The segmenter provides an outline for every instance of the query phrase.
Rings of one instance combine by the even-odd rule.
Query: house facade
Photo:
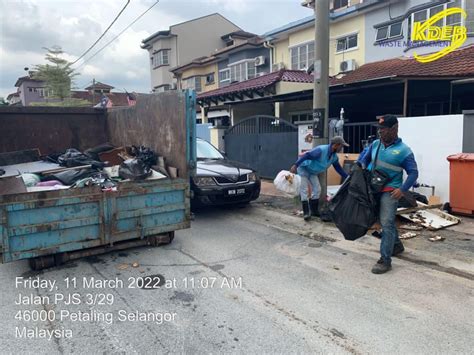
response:
[[[342,75],[352,71],[365,63],[366,39],[366,14],[384,5],[384,0],[373,0],[341,1],[333,0],[331,4],[330,18],[329,67],[330,76]],[[272,52],[272,70],[290,69],[295,70],[307,70],[314,61],[315,55],[314,39],[315,35],[314,14],[298,21],[286,25],[266,33],[262,36],[271,44]],[[293,123],[308,121],[312,120],[312,98],[304,100],[283,101],[275,102],[275,115],[284,118]]]
[[[148,51],[150,60],[151,88],[153,92],[159,92],[177,88],[177,80],[170,71],[170,69],[189,62],[198,57],[208,55],[214,51],[224,47],[226,44],[222,36],[229,33],[242,30],[239,27],[219,14],[215,13],[207,16],[202,17],[171,26],[169,30],[157,32],[142,41],[142,48]]]
[[[352,142],[351,151],[359,152],[361,140],[366,138],[372,131],[371,124],[379,114],[390,113],[405,116],[439,115],[457,113],[474,108],[471,98],[474,87],[472,30],[472,21],[474,13],[470,0],[444,1],[411,0],[389,1],[373,1],[367,0],[354,5],[349,2],[344,6],[331,10],[330,33],[330,88],[329,119],[338,117],[344,108],[346,124],[344,130]],[[227,105],[232,113],[232,123],[236,124],[244,118],[257,114],[272,115],[294,123],[312,123],[312,79],[298,74],[298,81],[290,82],[286,78],[293,77],[297,72],[304,73],[314,60],[314,16],[303,19],[263,34],[266,44],[271,50],[272,73],[281,72],[281,76],[273,81],[263,96],[249,96],[236,94],[261,90],[260,83],[252,79],[239,85],[231,84],[228,90],[219,89],[198,95],[198,101],[205,106]],[[446,18],[438,25],[462,25],[467,26],[469,37],[460,49],[432,63],[421,63],[412,57],[414,53],[423,54],[436,52],[440,49],[427,43],[407,48],[386,48],[380,45],[407,38],[414,21],[421,21],[444,9],[461,6],[468,14],[467,18],[457,22],[455,17]],[[395,16],[397,8],[402,15]]]
[[[27,106],[34,102],[44,102],[47,95],[45,84],[42,80],[33,79],[30,75],[18,78],[14,86],[17,87],[17,92],[19,95],[19,99],[23,106]]]
[[[440,50],[441,43],[426,43],[426,45],[414,45],[411,41],[411,32],[414,21],[423,21],[437,13],[443,10],[455,7],[464,9],[468,15],[465,19],[458,14],[449,16],[436,25],[459,25],[466,26],[468,37],[463,47],[474,44],[474,0],[447,0],[439,1],[417,0],[401,0],[390,2],[367,13],[365,17],[365,41],[366,45],[364,62],[372,62],[399,57],[412,57],[415,52],[421,55]]]
[[[242,31],[238,31],[222,36],[222,38],[226,43],[226,47],[213,52],[207,57],[203,57],[195,59],[190,62],[178,67],[171,69],[178,83],[177,87],[183,89],[190,88],[195,89],[198,94],[219,89],[233,84],[253,79],[264,75],[270,73],[271,69],[271,63],[270,50],[266,45],[264,40],[260,37],[254,34]],[[197,117],[199,123],[205,123],[210,122],[216,125],[229,125],[232,113],[228,106],[224,104],[216,104],[212,108],[206,107],[201,107],[200,112],[198,112]],[[256,106],[251,109],[256,111]]]

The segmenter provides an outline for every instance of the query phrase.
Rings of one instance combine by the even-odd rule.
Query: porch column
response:
[[[281,118],[281,116],[283,108],[283,103],[279,102],[275,102],[274,107],[275,114],[274,112],[275,117]]]
[[[201,108],[201,117],[202,123],[208,123],[207,111],[206,107],[202,106],[200,106]]]

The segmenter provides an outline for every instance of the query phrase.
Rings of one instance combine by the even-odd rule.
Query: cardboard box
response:
[[[335,170],[331,165],[329,169],[328,170],[327,181],[327,185],[340,185],[342,181],[341,177]],[[359,153],[338,153],[339,162],[342,167],[344,167],[344,162],[347,161],[355,161],[359,158]]]

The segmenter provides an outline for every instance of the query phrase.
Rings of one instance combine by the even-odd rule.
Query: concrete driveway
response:
[[[372,275],[369,270],[378,257],[376,239],[367,237],[357,242],[344,241],[337,231],[314,222],[303,225],[300,218],[287,215],[257,205],[241,209],[211,209],[197,213],[191,229],[178,232],[173,243],[165,247],[133,249],[78,261],[36,274],[31,272],[26,262],[17,262],[0,266],[1,293],[0,341],[2,353],[94,353],[98,352],[153,353],[388,353],[470,353],[474,347],[472,332],[474,328],[473,277],[467,270],[455,275],[446,268],[438,268],[404,259],[395,259],[393,271],[385,275]],[[37,278],[57,282],[52,291],[27,289],[15,286],[16,277]],[[65,295],[78,294],[80,304],[44,304],[46,299],[53,300],[57,294]],[[24,314],[48,314],[49,309],[65,318],[44,321],[25,319]],[[41,305],[17,305],[20,294],[44,297]],[[156,288],[144,289],[139,280],[147,276],[161,284]],[[94,280],[112,280],[106,288],[91,288]],[[39,338],[41,329],[55,335],[51,339]],[[17,337],[29,334],[23,328],[33,331],[34,338]],[[406,256],[414,258],[417,254],[408,248]],[[72,277],[76,277],[76,288],[71,286]],[[66,277],[71,287],[66,288]],[[462,266],[470,263],[463,259]]]

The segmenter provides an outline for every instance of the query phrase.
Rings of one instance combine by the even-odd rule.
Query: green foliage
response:
[[[0,97],[0,106],[8,106],[8,102],[2,97]]]
[[[41,80],[45,82],[49,98],[56,98],[63,100],[71,96],[71,87],[75,77],[80,74],[74,72],[74,69],[71,68],[72,63],[61,57],[64,53],[60,46],[54,46],[51,48],[44,48],[47,52],[45,58],[48,63],[34,66],[33,79]]]

